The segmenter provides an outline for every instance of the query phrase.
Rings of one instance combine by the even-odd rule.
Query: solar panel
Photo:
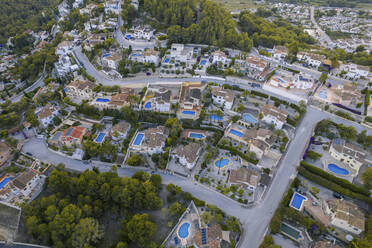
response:
[[[201,231],[202,237],[202,243],[203,245],[207,244],[206,230],[204,227]]]

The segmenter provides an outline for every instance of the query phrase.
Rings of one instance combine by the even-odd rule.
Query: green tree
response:
[[[80,220],[78,224],[76,225],[74,233],[72,235],[72,246],[78,248],[89,247],[89,246],[98,242],[98,240],[102,238],[104,234],[103,230],[101,229],[97,220],[92,218],[85,218]]]
[[[213,217],[212,216],[209,212],[204,212],[201,216],[202,219],[204,223],[209,224]]]
[[[172,203],[169,208],[169,210],[168,208],[170,214],[173,216],[177,216],[181,214],[182,212],[182,207],[180,203],[178,202],[174,202],[176,203]]]
[[[368,168],[363,172],[363,173],[361,177],[362,180],[365,187],[370,190],[372,189],[372,167]]]
[[[126,232],[130,241],[138,245],[137,247],[149,247],[153,246],[154,241],[152,241],[153,237],[156,232],[156,225],[152,222],[149,219],[149,215],[147,214],[136,214],[126,223],[124,223]]]

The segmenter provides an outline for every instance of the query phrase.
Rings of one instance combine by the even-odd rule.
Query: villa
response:
[[[217,50],[211,54],[211,63],[215,64],[219,64],[220,63],[225,66],[226,65],[227,65],[232,61],[228,57],[223,51],[219,50]]]
[[[104,43],[106,39],[111,38],[113,37],[113,33],[96,33],[98,34],[93,34],[88,37],[84,42],[83,45],[85,50],[90,51],[95,47],[95,45]]]
[[[135,61],[139,63],[145,64],[145,63],[158,65],[160,61],[159,54],[159,52],[154,50],[155,49],[148,49],[145,51],[135,51],[131,54],[129,58],[131,61]]]
[[[150,111],[164,112],[167,113],[171,111],[171,91],[165,88],[153,88],[149,87],[146,92],[146,94],[144,98],[143,103],[142,109]]]
[[[273,58],[276,60],[281,61],[285,59],[287,57],[288,53],[288,48],[287,48],[284,46],[274,46],[273,53]]]
[[[129,88],[122,88],[120,93],[118,93],[112,96],[109,103],[109,108],[115,109],[119,109],[125,106],[129,106],[131,102],[130,96],[134,95],[134,90]]]
[[[72,53],[73,43],[72,41],[67,41],[68,40],[64,41],[61,41],[63,42],[59,43],[56,49],[56,52],[54,52],[58,55],[65,55],[71,53]]]
[[[199,157],[202,150],[202,145],[198,143],[189,143],[186,145],[179,145],[174,151],[174,153],[173,157],[177,158],[179,161],[179,163],[186,167],[190,170],[193,169],[197,162]]]
[[[158,126],[155,128],[149,128],[143,131],[138,131],[133,138],[133,139],[130,145],[131,150],[152,155],[152,154],[157,153],[157,154],[162,152],[166,142],[168,136],[168,132],[169,132],[167,128],[163,126]]]
[[[115,52],[117,53],[109,54],[104,54],[102,58],[102,66],[105,68],[107,68],[115,70],[118,68],[118,65],[120,61],[122,58],[122,54],[119,52]]]
[[[367,155],[368,155],[366,151],[365,151],[359,146],[351,143],[342,139],[334,139],[331,144],[329,150],[330,155],[334,158],[344,163],[345,163],[352,168],[357,171],[359,171],[360,167],[366,162],[366,158],[370,162]]]
[[[246,188],[253,191],[256,190],[257,186],[258,186],[260,181],[260,177],[259,173],[255,170],[242,167],[240,168],[235,170],[231,170],[230,174],[229,179],[230,184],[234,184],[241,185]]]
[[[220,225],[214,221],[210,223],[204,223],[199,212],[199,210],[192,201],[186,210],[181,216],[178,222],[169,234],[162,244],[165,248],[178,247],[191,247],[210,248],[214,248],[229,247],[231,242],[230,239],[230,231],[223,231]]]
[[[270,63],[260,58],[254,56],[250,56],[248,57],[247,57],[244,63],[245,65],[245,70],[243,70],[247,73],[248,77],[250,77],[259,81],[265,81],[270,72]]]
[[[353,79],[358,79],[362,77],[366,78],[367,77],[368,77],[370,71],[368,66],[365,66],[353,64],[349,63],[351,64],[346,64],[342,65],[340,69],[346,72],[346,76]]]
[[[180,100],[180,105],[177,114],[178,118],[183,119],[191,119],[195,120],[199,117],[202,106],[202,89],[204,88],[202,84],[201,83],[197,83],[187,82],[188,83],[183,83],[181,87]]]
[[[138,26],[133,28],[133,32],[129,35],[134,35],[132,36],[136,39],[148,40],[149,41],[154,38],[154,30],[150,27],[152,26],[145,25],[147,26]]]
[[[128,135],[131,128],[131,125],[128,123],[124,121],[120,122],[115,125],[110,129],[109,133],[112,139],[116,141],[123,139],[125,139]]]
[[[6,164],[7,162],[11,157],[12,150],[10,146],[9,146],[4,142],[0,142],[0,166],[2,166]]]
[[[325,59],[325,56],[323,55],[316,54],[304,52],[301,51],[297,53],[297,59],[314,67],[318,67],[322,64],[324,59]]]
[[[57,108],[48,103],[47,105],[38,112],[37,111],[36,115],[39,121],[43,126],[45,128],[47,128],[49,124],[51,124],[52,123],[54,118],[58,113],[58,112]]]
[[[39,174],[34,171],[35,170],[30,169],[30,170],[23,172],[18,176],[12,182],[15,187],[13,187],[13,192],[18,195],[28,198],[31,196],[32,192],[37,185],[40,181],[41,178]]]
[[[183,44],[179,44],[173,43],[171,46],[170,55],[172,59],[173,57],[176,62],[182,62],[186,63],[193,58],[193,48],[185,48],[185,45]]]
[[[365,215],[358,207],[358,206],[351,202],[346,200],[334,199],[330,199],[327,203],[325,211],[330,217],[330,225],[355,235],[360,235],[365,229]]]
[[[66,129],[61,133],[56,133],[51,139],[51,143],[57,144],[64,145],[68,147],[76,146],[80,146],[83,138],[86,133],[87,133],[87,129],[85,127],[79,126],[75,126],[77,127],[71,127]]]
[[[267,104],[261,109],[261,113],[263,114],[262,122],[263,121],[270,125],[271,124],[273,124],[274,125],[276,129],[282,129],[283,126],[287,119],[288,115],[288,113],[284,111],[283,111],[276,107],[272,105]]]
[[[80,97],[78,98],[87,99],[92,99],[96,94],[93,90],[96,86],[93,82],[87,81],[75,80],[66,86],[64,90],[65,90],[67,96],[71,98]]]
[[[106,0],[104,5],[105,9],[105,13],[108,14],[112,13],[117,14],[119,14],[120,11],[119,6],[119,1],[117,0]]]
[[[341,104],[347,106],[351,104],[357,104],[362,99],[362,95],[360,91],[358,90],[356,85],[351,83],[345,83],[342,85],[329,85],[328,87],[324,85],[320,87],[319,88],[314,96],[314,99],[328,104],[333,103]]]
[[[224,107],[226,109],[231,109],[233,105],[235,94],[232,90],[221,88],[223,87],[216,87],[212,89],[212,97],[214,104]]]

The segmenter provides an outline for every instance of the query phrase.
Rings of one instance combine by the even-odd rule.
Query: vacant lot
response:
[[[13,240],[16,230],[17,232],[18,225],[19,215],[21,211],[18,209],[11,207],[8,206],[4,204],[0,203],[0,236],[2,239],[9,240]]]

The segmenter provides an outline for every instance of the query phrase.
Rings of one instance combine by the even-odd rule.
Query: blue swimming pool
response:
[[[103,98],[98,98],[97,97],[96,102],[109,102],[110,100],[111,99]]]
[[[125,37],[128,39],[131,39],[133,37],[129,34],[128,33]]]
[[[290,203],[290,206],[298,210],[302,210],[301,209],[303,203],[307,198],[298,193],[294,193],[294,194]]]
[[[6,177],[8,178],[4,178],[0,183],[0,190],[8,184],[11,179],[11,177]]]
[[[133,144],[133,145],[138,146],[140,145],[143,139],[144,135],[144,133],[138,133]]]
[[[200,63],[201,66],[204,66],[206,64],[206,60],[202,60]]]
[[[188,237],[189,235],[189,233],[190,223],[186,222],[184,223],[179,227],[178,234],[180,238],[184,239]]]
[[[243,133],[238,131],[234,129],[231,129],[229,132],[234,135],[240,137],[244,136],[243,135]]]
[[[334,173],[336,174],[343,175],[348,175],[349,173],[350,172],[346,169],[340,167],[335,164],[331,164],[333,163],[329,164],[328,165],[328,169]]]
[[[169,63],[170,59],[168,58],[167,57],[164,61],[164,63]]]
[[[190,115],[195,115],[195,111],[191,111],[185,110],[181,112],[183,113],[181,114]]]
[[[110,56],[110,54],[104,54],[102,57],[104,58]]]
[[[216,115],[212,114],[214,115],[210,115],[210,117],[212,121],[219,122],[223,120],[223,117],[221,116]]]
[[[189,134],[189,138],[200,139],[202,139],[206,137],[204,135],[200,133],[196,133],[190,132]]]
[[[145,105],[146,110],[147,109],[150,109],[152,105],[151,106],[151,102],[147,102]]]
[[[218,168],[223,168],[229,164],[230,162],[230,160],[225,158],[223,158],[221,159],[215,160],[214,165]]]
[[[95,142],[100,143],[101,143],[106,135],[106,134],[101,132],[101,134],[100,132],[95,140]]]
[[[256,119],[251,115],[247,113],[244,113],[243,116],[244,121],[255,124],[258,122],[257,119]]]

